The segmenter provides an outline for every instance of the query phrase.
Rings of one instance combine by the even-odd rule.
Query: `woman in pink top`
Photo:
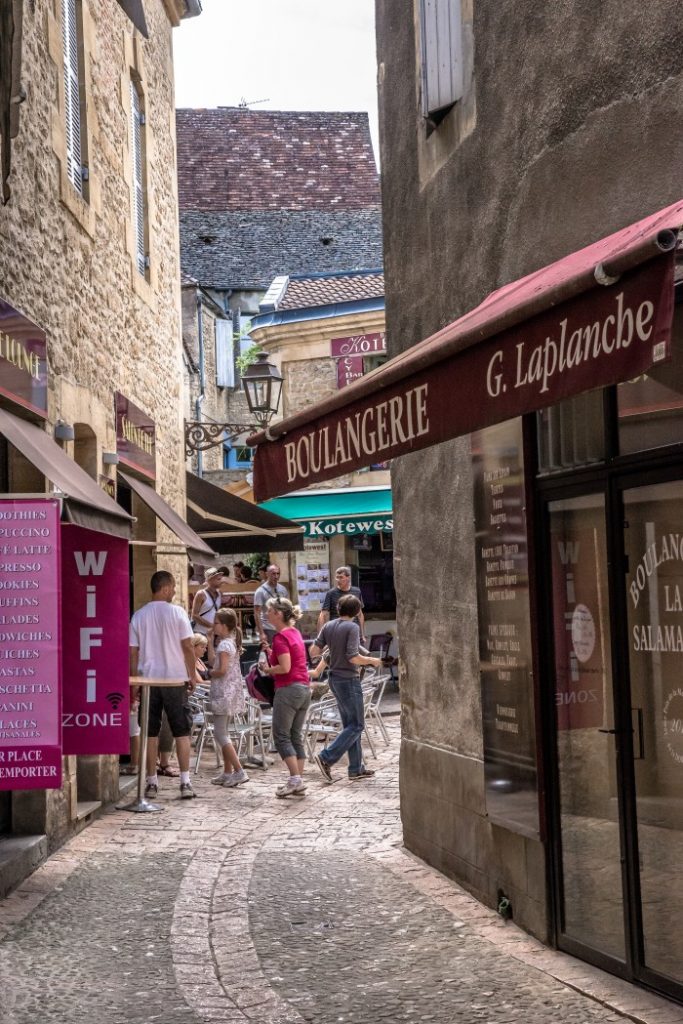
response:
[[[305,754],[302,731],[311,698],[305,646],[301,635],[294,625],[302,611],[283,596],[267,600],[266,611],[267,620],[276,631],[268,652],[269,665],[260,667],[261,672],[273,676],[275,691],[273,707],[272,731],[276,748],[288,768],[289,777],[286,783],[277,789],[276,795],[281,798],[291,795],[304,795],[306,788],[302,778],[305,764]]]

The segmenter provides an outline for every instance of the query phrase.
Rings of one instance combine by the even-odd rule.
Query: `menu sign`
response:
[[[298,601],[302,611],[317,611],[321,609],[325,594],[330,588],[329,546],[326,541],[320,541],[304,538],[304,550],[296,553],[296,581]]]
[[[117,452],[121,463],[140,472],[151,479],[156,478],[155,448],[155,423],[140,409],[118,391],[115,395],[116,418]]]
[[[62,527],[62,591],[70,596],[64,607],[62,634],[62,657],[64,685],[62,722],[65,754],[125,754],[129,752],[129,599],[129,564],[127,540],[72,525]]]
[[[53,499],[20,500],[0,499],[0,790],[61,788],[62,777],[60,667],[59,644],[59,528],[60,514],[59,503]]]
[[[46,337],[44,331],[0,298],[0,394],[43,417],[47,416],[47,376]]]
[[[529,595],[527,540],[521,418],[472,434],[475,512],[477,585],[486,800],[489,818],[516,832],[537,837],[539,833]]]

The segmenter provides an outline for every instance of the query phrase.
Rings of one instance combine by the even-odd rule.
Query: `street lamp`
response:
[[[265,428],[278,409],[282,389],[283,379],[276,366],[268,361],[269,357],[267,352],[261,351],[254,362],[242,373],[242,383],[250,413],[256,419],[256,424],[185,421],[185,440],[186,454],[190,456],[246,434],[253,433],[256,426],[261,429]]]
[[[278,410],[282,388],[283,378],[275,365],[269,362],[269,354],[262,350],[242,375],[242,382],[249,409],[261,428],[265,428],[272,417]]]

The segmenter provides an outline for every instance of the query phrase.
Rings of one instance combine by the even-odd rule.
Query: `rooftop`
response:
[[[383,266],[381,215],[377,205],[365,209],[292,211],[283,210],[211,213],[189,210],[180,212],[181,262],[183,273],[199,281],[204,287],[220,289],[266,290],[277,275],[311,275],[318,272],[329,274],[341,271],[360,271]]]
[[[284,293],[277,305],[278,310],[299,309],[356,301],[368,298],[380,298],[384,296],[384,274],[380,271],[367,271],[359,273],[341,273],[326,275],[319,274],[303,277],[291,277]]]
[[[347,211],[380,207],[379,179],[372,150],[367,114],[354,112],[259,111],[238,107],[219,107],[212,109],[178,109],[176,113],[180,210],[212,212],[306,210]]]

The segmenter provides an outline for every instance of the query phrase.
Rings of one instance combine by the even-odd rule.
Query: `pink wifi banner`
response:
[[[72,755],[123,754],[129,752],[129,649],[128,645],[129,589],[128,544],[126,540],[65,523],[62,527],[62,607],[63,753]]]

